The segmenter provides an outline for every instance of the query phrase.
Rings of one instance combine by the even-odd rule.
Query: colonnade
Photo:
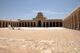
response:
[[[62,27],[62,22],[56,21],[58,22],[43,22],[43,27]]]
[[[36,27],[36,23],[34,22],[19,22],[19,27]]]
[[[80,7],[78,8],[74,11],[67,17],[64,19],[63,24],[64,27],[72,29],[80,30]]]
[[[19,27],[58,27],[62,27],[62,22],[41,22],[41,24],[37,22],[19,22]],[[39,25],[40,26],[38,26],[38,25]]]
[[[0,27],[9,27],[7,26],[11,25],[11,27],[18,27],[19,25],[19,23],[14,21],[12,21],[0,20]]]
[[[20,23],[19,26],[20,27],[62,27],[62,22],[41,22],[41,24],[37,22],[18,22]],[[39,25],[40,26],[38,26],[38,25]]]
[[[11,25],[11,27],[62,27],[62,22],[61,21],[53,22],[55,21],[51,22],[42,22],[41,21],[41,26],[37,26],[40,25],[40,23],[36,22],[25,22],[13,21],[4,21],[0,20],[0,27],[8,27],[8,25]]]

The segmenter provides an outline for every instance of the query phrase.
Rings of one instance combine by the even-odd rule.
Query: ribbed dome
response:
[[[42,12],[38,12],[37,16],[35,17],[41,18],[39,17],[44,17]]]

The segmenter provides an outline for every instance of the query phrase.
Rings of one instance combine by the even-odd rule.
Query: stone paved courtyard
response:
[[[0,53],[80,53],[80,31],[70,29],[62,28],[58,28],[60,27],[56,28],[21,28],[19,31],[18,28],[15,28],[14,30],[6,28],[5,29],[1,28],[0,29]]]

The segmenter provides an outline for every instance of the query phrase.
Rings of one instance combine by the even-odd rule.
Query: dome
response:
[[[42,12],[38,12],[37,16],[35,17],[44,17]]]

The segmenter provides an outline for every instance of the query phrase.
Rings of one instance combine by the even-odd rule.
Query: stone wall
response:
[[[80,30],[80,7],[79,7],[72,12],[64,19],[63,24],[64,27],[67,28],[78,30]]]

